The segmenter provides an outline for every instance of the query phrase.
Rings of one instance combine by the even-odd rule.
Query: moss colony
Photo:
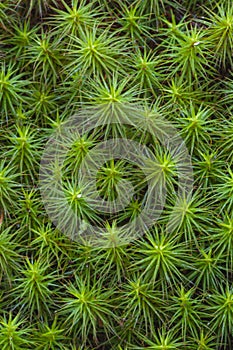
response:
[[[233,311],[232,269],[233,265],[233,115],[233,8],[230,0],[145,0],[141,1],[75,0],[2,0],[0,4],[0,142],[0,281],[0,348],[4,350],[115,349],[119,350],[154,349],[201,350],[232,349]],[[111,109],[123,114],[126,104],[140,105],[152,121],[162,118],[179,131],[191,156],[194,178],[193,195],[176,200],[174,194],[177,190],[177,171],[175,162],[169,151],[146,130],[136,130],[128,125],[100,127],[75,139],[66,157],[62,181],[67,202],[81,219],[104,226],[110,243],[106,246],[94,246],[73,241],[53,224],[44,208],[39,187],[40,160],[47,140],[70,116],[84,108],[101,108],[104,118]],[[135,192],[125,209],[111,215],[96,212],[82,196],[82,190],[77,180],[77,171],[86,154],[98,143],[116,136],[134,140],[148,147],[155,157],[145,171],[123,159],[110,159],[97,171],[96,182],[100,197],[111,201],[117,198],[120,182],[126,180],[132,184]],[[164,209],[155,224],[136,240],[115,244],[123,225],[138,217],[143,207],[149,179],[155,185],[159,175],[166,185],[167,193]],[[173,230],[166,230],[169,217],[175,225]]]

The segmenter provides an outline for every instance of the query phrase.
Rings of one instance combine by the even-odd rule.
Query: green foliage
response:
[[[125,302],[122,302],[122,306],[124,309],[122,318],[125,320],[124,327],[131,327],[136,328],[140,331],[146,331],[146,334],[153,330],[158,323],[165,320],[163,309],[165,306],[161,293],[155,289],[152,283],[145,283],[142,278],[138,277],[135,273],[127,282],[123,284],[121,292],[121,296]]]
[[[233,172],[230,167],[229,165],[228,167],[225,171],[220,174],[219,179],[219,184],[218,182],[215,186],[214,193],[215,202],[216,200],[216,196],[218,196],[217,202],[221,205],[220,212],[225,211],[225,210],[230,213],[232,211],[233,205],[233,196],[232,198],[233,192]]]
[[[187,259],[188,257],[186,245],[179,242],[179,236],[175,236],[170,234],[164,234],[162,230],[156,230],[152,233],[148,233],[143,241],[138,241],[138,251],[137,260],[134,265],[136,270],[140,269],[142,275],[147,282],[156,282],[160,281],[162,291],[166,293],[169,286],[176,285],[181,279],[185,281],[185,277],[181,272],[182,268],[188,265]]]
[[[228,0],[216,4],[211,12],[209,8],[205,10],[207,16],[208,30],[208,36],[211,43],[212,48],[216,54],[216,64],[221,64],[225,69],[229,60],[231,66],[233,62],[232,59],[233,37],[233,29],[232,25],[233,19],[233,12],[231,2]]]
[[[140,3],[135,2],[135,4],[130,4],[130,7],[128,7],[128,4],[120,3],[120,10],[119,8],[120,15],[119,22],[122,26],[121,30],[129,35],[132,41],[134,41],[145,42],[145,40],[146,36],[150,35],[150,26],[148,26],[149,15],[147,14],[148,15],[143,14],[143,10]],[[142,40],[143,37],[143,41]]]
[[[211,118],[213,111],[202,106],[197,108],[191,103],[187,110],[181,111],[180,126],[182,133],[183,139],[185,140],[186,144],[189,148],[190,152],[193,153],[196,144],[203,145],[207,148],[212,135],[210,134],[214,132],[213,127],[210,126],[211,122]]]
[[[161,329],[157,329],[159,330],[155,333],[153,331],[153,340],[145,339],[147,338],[143,336],[139,337],[145,342],[144,346],[138,347],[134,347],[134,348],[139,350],[140,349],[157,349],[155,350],[164,349],[170,349],[175,350],[182,349],[183,345],[181,337],[178,335],[174,329],[166,330],[165,326]]]
[[[17,69],[14,65],[9,62],[7,67],[4,61],[1,65],[0,80],[0,92],[1,112],[5,114],[7,119],[10,113],[16,113],[16,105],[25,102],[25,97],[21,96],[22,89],[30,83],[27,80],[23,79],[24,73],[17,73]]]
[[[218,288],[220,281],[225,281],[224,270],[224,259],[222,254],[222,256],[216,252],[213,252],[213,246],[205,248],[200,248],[197,255],[194,257],[193,266],[193,271],[190,275],[190,279],[195,282],[195,286],[201,286],[202,289],[207,291],[213,288]],[[207,239],[205,238],[202,240],[204,241]]]
[[[137,52],[133,54],[130,60],[130,65],[132,68],[131,76],[135,79],[135,84],[139,85],[140,90],[143,92],[148,90],[155,94],[160,86],[160,80],[162,80],[162,76],[160,70],[160,62],[155,52],[151,51],[152,50],[145,49],[142,53],[141,50],[137,50]]]
[[[89,3],[85,0],[77,1],[79,0],[72,0],[70,6],[65,0],[61,0],[64,10],[59,9],[55,9],[55,13],[51,19],[50,24],[51,22],[54,28],[54,32],[63,38],[63,37],[71,35],[76,36],[81,33],[82,33],[84,29],[92,26],[95,22],[95,17],[99,14],[97,8],[93,9],[93,3]]]
[[[210,326],[213,331],[216,332],[218,338],[217,338],[220,343],[227,344],[228,340],[232,338],[232,324],[233,316],[232,318],[233,308],[233,299],[232,288],[227,284],[225,287],[221,286],[218,291],[213,291],[209,297],[208,306],[209,310],[212,314],[210,322]]]
[[[116,283],[123,280],[126,275],[127,271],[127,267],[129,266],[129,261],[127,245],[127,240],[124,245],[122,241],[121,231],[114,222],[112,225],[108,224],[106,226],[106,230],[107,232],[104,238],[105,238],[104,244],[105,244],[104,248],[96,248],[91,252],[91,256],[89,259],[89,263],[96,267],[96,274],[97,278],[103,277],[104,278],[108,278],[111,276],[109,283],[115,284]],[[118,246],[118,241],[122,243]]]
[[[81,32],[79,37],[73,36],[71,46],[68,50],[68,55],[71,62],[65,68],[69,70],[69,74],[72,75],[78,73],[85,76],[98,76],[103,77],[107,74],[112,74],[115,70],[120,68],[119,62],[118,60],[120,56],[124,57],[123,52],[126,48],[122,49],[122,39],[116,38],[110,33],[109,29],[101,30],[95,25],[91,30],[86,28],[85,30]]]
[[[66,293],[70,296],[63,299],[64,305],[61,310],[61,314],[66,316],[65,324],[69,332],[71,332],[77,336],[81,335],[82,342],[87,342],[89,337],[93,337],[94,341],[98,341],[97,326],[101,325],[101,330],[107,334],[112,333],[113,329],[112,324],[112,319],[116,319],[113,311],[111,299],[113,298],[114,292],[111,290],[105,290],[100,282],[90,281],[90,276],[87,275],[84,280],[76,276],[74,283],[67,286],[66,289]]]
[[[9,282],[11,282],[13,277],[12,274],[19,266],[19,255],[17,251],[17,245],[15,241],[14,232],[14,228],[9,226],[9,227],[4,230],[3,229],[0,233],[0,281],[2,281],[2,278],[6,276]]]
[[[60,70],[63,65],[61,51],[59,45],[59,38],[54,38],[48,33],[43,33],[43,29],[40,35],[35,34],[32,41],[27,50],[25,54],[28,64],[32,65],[33,73],[33,79],[37,78],[38,80],[47,83],[51,78],[55,85],[58,78]]]
[[[16,168],[17,172],[21,174],[21,178],[25,176],[25,182],[28,177],[33,178],[37,172],[37,168],[39,161],[41,142],[37,136],[37,132],[34,130],[32,125],[23,126],[15,125],[14,129],[10,130],[6,137],[7,141],[9,141],[9,145],[6,150],[5,157],[9,160],[11,165]]]
[[[28,311],[31,318],[36,314],[41,317],[46,317],[46,313],[51,314],[51,305],[53,305],[52,294],[52,288],[56,286],[56,279],[53,272],[48,272],[49,266],[47,260],[43,260],[40,258],[34,262],[30,262],[30,261],[27,257],[23,267],[19,269],[19,276],[16,280],[16,286],[13,291],[15,296],[14,303],[18,305],[21,309],[25,309],[25,304],[27,305]],[[21,295],[19,300],[18,295]]]
[[[11,167],[10,166],[5,164],[6,162],[2,160],[0,164],[0,204],[1,212],[7,213],[11,209],[9,208],[15,207],[16,203],[15,201],[18,196],[17,195],[17,191],[20,186],[18,182],[16,182],[16,177],[17,179],[18,175],[16,172],[15,174],[15,169]]]
[[[177,289],[174,296],[171,297],[171,303],[170,308],[171,316],[170,323],[174,326],[177,331],[180,330],[182,335],[182,339],[186,340],[186,336],[188,329],[190,334],[194,336],[198,333],[199,329],[203,327],[202,320],[202,315],[201,311],[202,307],[202,302],[200,298],[194,298],[194,289],[192,288],[187,290],[182,286]]]
[[[37,349],[51,350],[60,349],[65,349],[64,344],[61,342],[64,341],[64,329],[61,328],[57,323],[57,318],[55,318],[51,326],[47,323],[46,322],[42,323],[39,324],[39,329],[36,335],[38,338],[38,342]]]
[[[211,235],[212,245],[211,245],[214,250],[218,256],[219,255],[226,263],[226,273],[232,275],[233,259],[232,249],[233,239],[233,223],[232,212],[230,216],[227,213],[222,215],[222,217],[217,220],[218,227],[214,230],[214,234]],[[229,271],[228,267],[230,267]]]
[[[173,202],[169,207],[168,214],[170,214],[170,219],[168,225],[168,232],[177,232],[184,237],[185,241],[197,246],[199,245],[199,241],[202,236],[206,231],[208,226],[211,227],[212,223],[206,204],[206,199],[201,198],[200,193],[196,192],[196,194],[192,196],[182,196],[178,197],[175,203]]]
[[[31,349],[32,343],[33,342],[28,339],[31,335],[32,331],[33,330],[25,326],[26,321],[21,319],[20,314],[17,314],[14,318],[11,313],[9,315],[5,315],[1,317],[0,326],[0,344],[3,350],[22,350]]]
[[[17,23],[18,22],[13,22],[11,26],[9,35],[4,41],[6,45],[10,46],[9,50],[9,54],[10,54],[12,59],[18,58],[17,59],[18,61],[22,61],[22,66],[25,62],[22,58],[26,52],[31,41],[38,28],[36,27],[32,27],[31,29],[30,21],[28,20],[23,22]]]
[[[16,4],[16,6],[19,6],[19,8],[22,8],[24,13],[26,16],[27,17],[33,14],[35,15],[39,15],[41,17],[44,15],[51,6],[57,6],[59,5],[59,1],[57,0],[28,0],[30,1],[22,0],[14,0]],[[23,10],[25,9],[26,11]],[[25,8],[26,6],[26,10]]]
[[[128,350],[133,349],[220,350],[232,349],[233,309],[232,281],[233,275],[233,126],[232,118],[233,86],[233,9],[230,0],[146,0],[142,1],[126,0],[1,0],[0,5],[0,282],[0,349],[7,350]],[[129,157],[109,155],[102,145],[115,138],[123,146],[125,139],[132,141],[133,148],[122,147]],[[49,155],[54,161],[40,164],[43,151],[48,139],[59,142],[64,162],[59,162],[57,150]],[[193,188],[188,191],[185,186],[192,178],[188,162],[182,160],[184,144],[187,149],[193,172]],[[83,116],[63,135],[68,117],[83,111]],[[40,187],[41,168],[46,169],[52,183],[51,187],[45,182],[43,194]],[[170,127],[178,133],[184,143],[173,150]],[[86,236],[88,225],[92,225],[93,237]],[[165,203],[160,215],[156,216],[163,198]],[[45,197],[50,199],[50,213],[44,202]],[[181,169],[185,175],[181,185],[179,174]],[[147,208],[148,203],[157,208],[154,212]],[[82,132],[83,123],[91,128]],[[112,151],[119,148],[112,142]]]

